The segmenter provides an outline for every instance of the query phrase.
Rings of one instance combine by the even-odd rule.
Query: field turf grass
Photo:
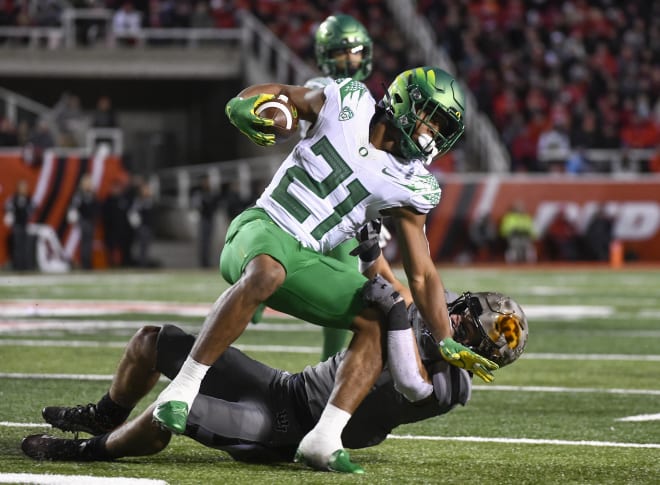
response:
[[[124,459],[109,463],[67,463],[35,462],[21,454],[21,437],[50,429],[39,424],[43,405],[70,405],[94,402],[106,391],[125,342],[144,323],[176,323],[193,332],[199,331],[205,310],[227,285],[215,271],[106,272],[48,275],[0,273],[0,484],[9,473],[51,474],[146,478],[177,484],[407,483],[478,484],[645,484],[660,483],[660,272],[657,268],[612,270],[604,268],[439,268],[446,286],[456,291],[498,290],[515,297],[527,311],[531,329],[526,355],[513,365],[497,371],[494,384],[485,384],[475,378],[472,398],[468,405],[437,418],[397,428],[393,436],[377,447],[352,451],[351,456],[367,470],[365,476],[349,476],[311,471],[295,464],[264,466],[235,463],[225,454],[204,447],[184,437],[174,437],[169,448],[156,456]],[[258,325],[252,325],[236,343],[252,356],[278,368],[296,371],[317,361],[321,343],[320,329],[271,315]],[[137,302],[164,302],[169,305],[144,314]],[[164,382],[145,399],[135,414],[154,399]],[[106,311],[107,302],[122,307],[115,311]],[[191,310],[186,312],[171,311],[177,304]]]

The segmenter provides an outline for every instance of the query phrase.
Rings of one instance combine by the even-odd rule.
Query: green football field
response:
[[[94,402],[106,391],[125,342],[144,323],[174,323],[197,333],[207,310],[226,285],[214,271],[106,272],[59,275],[18,275],[0,272],[0,483],[53,483],[53,475],[62,475],[60,483],[118,483],[118,477],[132,478],[134,483],[206,484],[379,483],[504,484],[645,484],[660,483],[660,269],[557,268],[449,268],[439,269],[446,286],[456,291],[497,290],[517,299],[529,315],[530,337],[525,355],[512,366],[497,371],[495,383],[485,384],[475,378],[471,402],[443,416],[398,428],[382,445],[350,453],[366,470],[365,476],[349,476],[311,471],[293,463],[269,466],[236,464],[226,454],[206,448],[184,437],[174,437],[166,451],[150,457],[128,458],[108,463],[69,463],[35,462],[21,454],[20,443],[22,436],[50,430],[42,424],[40,409],[45,405],[70,405]],[[321,342],[321,329],[292,319],[270,314],[261,324],[250,326],[236,344],[248,354],[272,366],[295,372],[318,360]],[[162,381],[134,414],[150,403],[164,385]]]

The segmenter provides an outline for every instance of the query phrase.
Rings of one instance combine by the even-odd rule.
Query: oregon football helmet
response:
[[[404,71],[398,75],[389,87],[380,104],[384,108],[390,120],[402,133],[400,148],[403,156],[408,159],[423,158],[428,165],[434,157],[446,153],[458,140],[464,132],[465,98],[463,91],[456,80],[447,72],[438,68],[425,66]],[[432,135],[424,134],[413,139],[419,122],[425,124]]]
[[[526,345],[528,337],[528,325],[526,317],[520,305],[512,299],[500,293],[492,292],[466,292],[449,305],[449,314],[458,314],[462,316],[461,323],[454,328],[454,339],[473,350],[480,355],[495,362],[501,367],[514,362],[522,353]]]
[[[363,81],[370,75],[372,68],[372,41],[365,27],[353,17],[345,14],[336,14],[328,17],[319,26],[315,34],[315,51],[317,65],[324,75],[337,79],[350,77],[359,81]],[[333,56],[337,50],[350,50],[354,52],[362,52],[362,59],[356,70],[347,64],[339,67]]]

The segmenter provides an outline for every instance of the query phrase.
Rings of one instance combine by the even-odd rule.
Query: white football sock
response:
[[[319,466],[324,466],[328,464],[331,455],[336,451],[343,448],[341,437],[344,428],[351,417],[351,414],[331,404],[327,404],[316,426],[304,437],[299,446],[299,450],[303,453],[306,459],[315,463]]]
[[[189,411],[193,402],[199,391],[200,385],[210,366],[199,363],[188,356],[177,375],[165,389],[159,395],[156,402],[160,403],[168,401],[182,401],[187,403]]]

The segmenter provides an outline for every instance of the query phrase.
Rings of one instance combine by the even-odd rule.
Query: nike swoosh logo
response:
[[[386,167],[382,169],[382,173],[390,177],[398,180],[398,176],[395,174],[391,173],[387,167]]]
[[[411,180],[405,181],[401,181],[399,177],[393,173],[386,167],[380,171],[385,175],[393,179],[394,183],[410,190],[417,192],[426,192],[433,193],[439,191],[437,180],[432,174],[422,175],[413,175]]]

